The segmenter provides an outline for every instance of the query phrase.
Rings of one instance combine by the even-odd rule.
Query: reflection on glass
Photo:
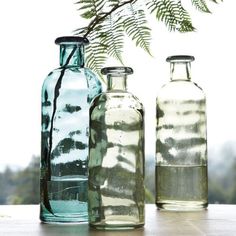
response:
[[[206,124],[206,101],[204,93],[200,87],[191,81],[190,68],[190,62],[195,59],[191,56],[173,56],[166,59],[171,65],[171,81],[162,87],[158,94],[157,101],[156,154],[156,203],[159,209],[174,210],[197,210],[206,208],[208,203],[207,196],[208,192],[207,179],[207,147]]]
[[[134,228],[139,227],[144,225],[144,117],[143,106],[135,96],[126,91],[126,79],[127,75],[132,73],[132,69],[125,67],[110,67],[102,70],[102,74],[107,74],[108,80],[108,87],[107,92],[101,94],[94,99],[91,105],[90,112],[90,127],[89,150],[89,173],[88,190],[89,222],[92,227],[103,229],[111,229]]]
[[[90,70],[84,67],[84,45],[88,43],[86,39],[79,37],[61,37],[56,39],[56,43],[60,45],[60,67],[51,72],[45,80],[42,89],[42,124],[41,159],[41,170],[40,187],[41,197],[40,204],[41,210],[40,215],[40,219],[45,222],[80,222],[87,221],[87,173],[88,139],[89,111],[90,103],[94,96],[101,92],[101,84]]]

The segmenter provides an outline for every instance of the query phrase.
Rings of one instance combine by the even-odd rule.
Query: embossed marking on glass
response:
[[[190,67],[190,63],[195,58],[191,56],[173,56],[166,59],[170,62],[171,76],[171,81],[162,87],[158,94],[157,101],[157,124],[156,133],[157,137],[156,144],[156,203],[159,209],[174,210],[198,210],[206,208],[208,203],[207,168],[207,147],[206,124],[206,100],[203,90],[195,83],[191,82]]]
[[[45,80],[42,89],[42,122],[41,163],[40,190],[41,194],[40,207],[40,219],[45,222],[80,222],[87,221],[87,173],[88,139],[89,111],[90,103],[94,96],[101,92],[101,85],[90,69],[84,67],[84,46],[89,42],[84,37],[63,37],[57,38],[55,42],[60,45],[60,67],[52,71]]]
[[[123,67],[110,67],[102,69],[102,73],[107,75],[108,81],[108,85],[107,92],[101,94],[94,99],[90,108],[90,126],[89,149],[89,162],[88,197],[89,219],[90,226],[100,229],[123,229],[140,227],[144,225],[144,117],[143,106],[135,96],[126,91],[126,77],[133,72],[131,68]]]

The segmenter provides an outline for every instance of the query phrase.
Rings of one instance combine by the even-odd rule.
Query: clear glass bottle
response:
[[[162,87],[158,94],[157,101],[156,154],[156,204],[159,209],[189,211],[194,210],[198,210],[206,208],[208,204],[208,190],[207,167],[207,147],[206,124],[206,99],[203,90],[195,83],[191,82],[190,64],[194,57],[178,55],[167,58],[167,62],[170,62],[171,81]]]
[[[122,229],[140,227],[144,225],[144,127],[144,113],[143,106],[136,97],[127,91],[126,86],[126,81],[127,75],[132,74],[133,70],[128,67],[110,67],[102,69],[102,74],[107,75],[107,91],[101,94],[94,99],[90,108],[90,126],[89,149],[89,157],[88,198],[89,220],[90,226],[100,229]]]
[[[40,202],[40,219],[44,222],[80,222],[87,221],[88,217],[87,212],[87,169],[88,147],[89,106],[93,97],[101,92],[101,85],[99,81],[91,70],[84,67],[84,45],[88,44],[88,40],[84,38],[75,36],[70,36],[66,37],[60,37],[56,39],[55,43],[60,45],[60,67],[52,71],[44,81],[42,89],[42,115],[41,150]]]

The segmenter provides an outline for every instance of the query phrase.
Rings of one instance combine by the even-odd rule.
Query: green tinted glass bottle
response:
[[[88,217],[87,210],[87,181],[88,137],[89,111],[90,103],[94,96],[101,92],[101,84],[93,72],[89,69],[84,67],[84,50],[85,46],[89,42],[85,38],[73,36],[58,37],[55,42],[60,45],[60,67],[54,70],[48,75],[43,84],[42,91],[42,104],[41,161],[40,190],[40,219],[44,222],[82,222],[87,221]]]
[[[156,203],[159,209],[174,210],[198,210],[206,208],[208,203],[207,157],[206,115],[206,101],[204,91],[195,83],[191,82],[190,62],[195,58],[191,56],[172,56],[167,58],[167,61],[170,62],[171,76],[171,81],[162,87],[158,94],[157,101],[157,128],[156,133],[157,137],[156,144]]]
[[[89,220],[90,226],[101,229],[111,229],[134,228],[144,226],[144,114],[143,107],[137,98],[126,90],[126,77],[133,72],[131,68],[125,67],[109,67],[102,70],[103,74],[107,75],[107,91],[97,96],[93,101],[90,108],[90,126],[89,149],[89,157],[88,198]]]

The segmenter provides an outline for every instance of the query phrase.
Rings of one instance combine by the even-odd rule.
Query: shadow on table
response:
[[[142,228],[131,230],[121,230],[117,231],[113,230],[108,231],[100,230],[96,230],[89,227],[88,224],[60,224],[47,224],[41,223],[40,226],[40,235],[61,236],[59,235],[68,236],[75,236],[73,235],[80,236],[144,236],[144,228]]]

